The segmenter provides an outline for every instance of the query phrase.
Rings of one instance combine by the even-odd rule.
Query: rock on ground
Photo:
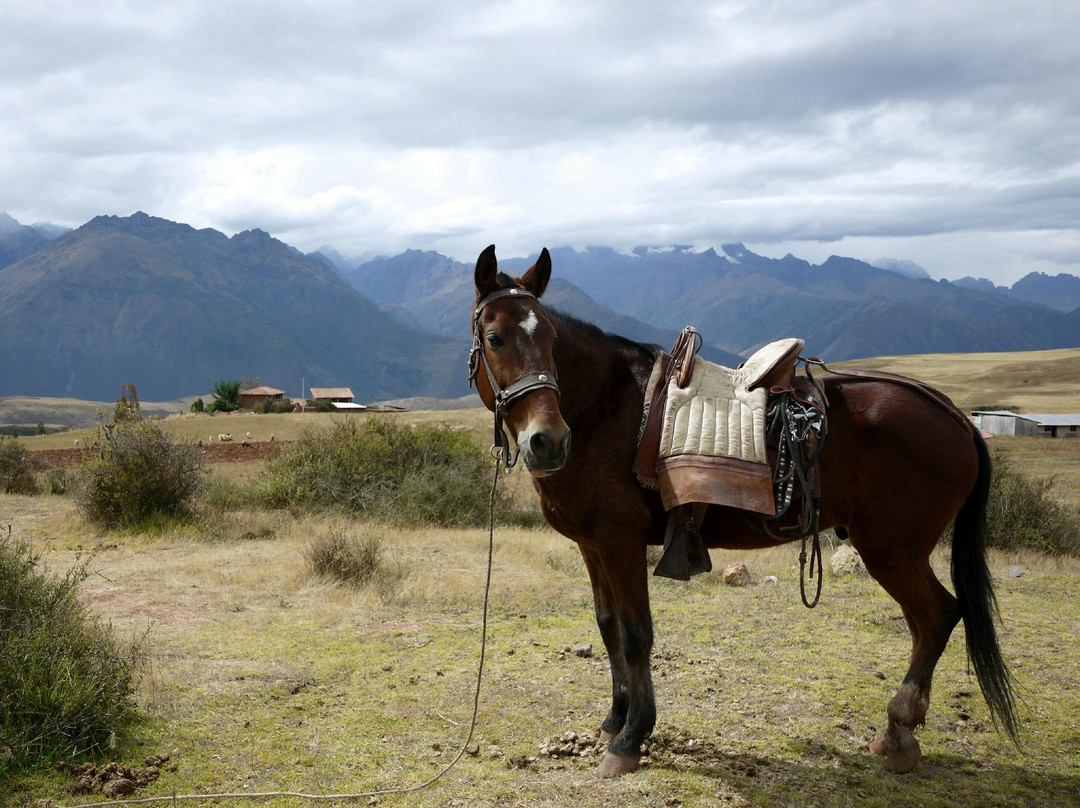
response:
[[[751,581],[751,577],[746,565],[742,562],[737,562],[724,569],[724,583],[730,586],[747,586]]]
[[[857,551],[849,544],[845,543],[840,545],[833,554],[831,560],[831,568],[835,574],[839,575],[856,574],[854,573],[866,574],[866,569]]]

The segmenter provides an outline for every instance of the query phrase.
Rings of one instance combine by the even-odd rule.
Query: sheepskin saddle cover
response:
[[[767,459],[766,412],[769,389],[777,383],[790,384],[796,360],[805,342],[791,337],[765,345],[738,368],[728,368],[691,354],[692,372],[685,374],[659,372],[659,362],[644,400],[662,407],[662,412],[648,412],[648,420],[661,417],[655,460],[656,477],[667,509],[688,502],[712,502],[768,513],[773,509],[771,474]],[[748,487],[758,494],[733,490]],[[657,385],[665,385],[666,389],[656,390]]]

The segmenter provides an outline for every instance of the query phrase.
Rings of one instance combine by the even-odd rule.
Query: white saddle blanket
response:
[[[680,388],[675,377],[669,381],[658,458],[689,454],[732,458],[758,463],[766,463],[766,401],[769,390],[756,386],[762,375],[798,341],[788,339],[777,341],[763,347],[736,370],[695,357],[691,378],[685,388]]]

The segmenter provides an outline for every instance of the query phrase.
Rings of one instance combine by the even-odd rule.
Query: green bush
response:
[[[88,576],[88,560],[79,561],[64,577],[53,577],[44,571],[39,557],[27,543],[11,539],[10,535],[0,538],[0,776],[59,759],[107,749],[136,717],[133,699],[138,646],[124,650],[108,628],[96,620],[76,597],[75,589]]]
[[[257,485],[260,500],[268,507],[299,509],[333,508],[405,525],[476,526],[487,523],[492,460],[462,431],[446,426],[411,426],[388,419],[378,418],[336,424],[327,431],[305,430],[298,440],[284,446],[279,456],[269,461]],[[517,517],[501,499],[499,505],[504,519]]]
[[[16,439],[0,438],[0,489],[9,494],[36,495],[41,493],[41,487],[36,473],[44,469],[45,464],[26,451]]]
[[[205,484],[205,470],[201,454],[191,444],[175,444],[170,436],[157,424],[151,421],[120,422],[94,442],[82,466],[74,493],[75,504],[86,520],[107,528],[135,526],[151,519],[184,517],[190,513],[191,506]]]
[[[1032,477],[1017,468],[1006,448],[992,441],[990,447],[994,470],[987,511],[987,546],[1005,550],[1029,549],[1055,556],[1067,555],[1080,556],[1080,513],[1063,505],[1053,494],[1054,477]]]
[[[56,467],[49,469],[46,474],[46,480],[49,493],[53,495],[63,495],[67,493],[72,479],[64,468]]]

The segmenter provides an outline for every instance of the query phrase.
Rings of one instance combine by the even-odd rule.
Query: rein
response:
[[[804,606],[814,609],[820,598],[823,579],[822,556],[818,526],[820,499],[817,465],[827,433],[827,416],[825,408],[815,400],[813,394],[806,397],[793,387],[772,389],[775,402],[769,414],[768,439],[776,442],[778,455],[775,482],[777,498],[777,513],[771,517],[761,517],[761,527],[769,536],[786,541],[792,538],[801,539],[800,566],[800,593]],[[801,507],[795,525],[776,527],[776,531],[796,535],[780,536],[774,533],[774,527],[785,517],[797,494]],[[808,559],[810,580],[814,580],[816,571],[816,589],[812,601],[806,593],[806,576]],[[807,537],[813,537],[808,558]],[[809,378],[815,389],[820,390],[815,379]]]
[[[503,426],[503,421],[512,402],[536,390],[545,388],[554,390],[557,395],[561,395],[557,382],[557,374],[553,371],[536,371],[523,375],[504,388],[498,382],[490,366],[484,344],[480,320],[483,309],[491,303],[506,298],[531,299],[542,309],[536,295],[522,288],[514,287],[498,290],[487,295],[478,302],[473,313],[473,341],[468,360],[470,388],[477,378],[481,364],[485,371],[487,381],[494,394],[494,438],[491,450],[492,456],[501,459],[507,474],[516,464],[519,452],[517,448],[511,453],[507,434]]]

